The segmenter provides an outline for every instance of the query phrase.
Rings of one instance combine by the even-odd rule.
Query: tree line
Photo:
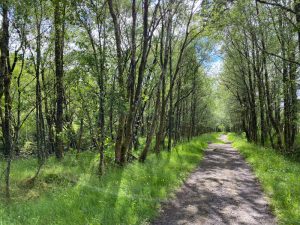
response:
[[[257,0],[253,1],[243,0],[234,3],[230,11],[226,12],[227,17],[222,26],[222,33],[224,36],[224,56],[225,60],[224,71],[221,76],[221,81],[223,88],[230,91],[230,96],[226,99],[231,106],[228,112],[231,112],[230,120],[232,124],[232,129],[237,130],[244,131],[248,140],[266,146],[271,146],[286,154],[297,154],[299,151],[296,145],[298,130],[298,98],[297,91],[299,88],[299,67],[300,31],[299,27],[300,17],[300,5],[299,1],[270,1]]]

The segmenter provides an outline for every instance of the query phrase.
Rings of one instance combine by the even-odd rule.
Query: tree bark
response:
[[[64,146],[63,139],[63,100],[64,96],[63,75],[63,51],[64,45],[63,47],[64,31],[64,21],[62,17],[64,13],[64,7],[63,3],[59,0],[54,0],[54,15],[55,37],[55,63],[56,85],[56,134],[55,153],[57,159],[62,159],[63,157]]]
[[[9,64],[9,31],[8,8],[8,1],[4,0],[2,3],[2,38],[0,43],[1,45],[0,74],[1,83],[0,90],[0,94],[1,100],[4,94],[4,119],[2,114],[1,116],[2,120],[2,132],[4,143],[4,155],[6,159],[7,163],[5,174],[5,191],[7,199],[11,198],[10,197],[10,171],[12,155],[13,148],[11,126],[12,116],[11,112],[12,106],[10,91],[12,71],[12,69]]]

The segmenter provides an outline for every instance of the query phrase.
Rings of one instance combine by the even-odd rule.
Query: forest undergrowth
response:
[[[219,133],[203,134],[189,142],[180,144],[173,148],[171,152],[164,151],[158,156],[154,154],[149,155],[149,159],[143,164],[136,161],[122,168],[114,166],[108,167],[105,175],[100,178],[96,175],[98,155],[89,151],[81,153],[77,158],[72,155],[66,155],[63,161],[58,161],[53,157],[45,164],[34,186],[28,184],[29,178],[33,176],[36,171],[36,160],[31,159],[25,160],[15,160],[12,166],[11,201],[10,205],[5,205],[3,195],[0,205],[0,224],[100,224],[140,224],[145,223],[157,214],[161,202],[171,195],[172,191],[179,187],[190,171],[196,167],[201,159],[208,142],[216,141]]]

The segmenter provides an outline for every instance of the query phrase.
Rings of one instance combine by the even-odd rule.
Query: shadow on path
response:
[[[225,135],[219,138],[227,144],[210,144],[201,165],[192,173],[181,188],[176,194],[175,198],[162,204],[162,210],[160,216],[151,223],[154,225],[200,224],[209,225],[233,224],[246,225],[256,225],[260,224],[267,225],[272,225],[276,224],[276,220],[270,210],[266,199],[259,184],[253,174],[248,164],[244,161],[242,157],[231,145],[227,140]]]

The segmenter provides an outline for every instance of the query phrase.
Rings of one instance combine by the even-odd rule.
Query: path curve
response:
[[[250,167],[236,150],[232,148],[231,144],[227,140],[227,136],[223,135],[219,138],[226,144],[209,144],[203,160],[200,165],[189,177],[184,183],[180,190],[176,194],[175,198],[163,204],[160,216],[151,223],[154,225],[176,225],[187,224],[194,225],[198,224],[209,225],[220,225],[224,224],[241,225],[275,225],[276,221],[269,208],[266,198],[263,193],[259,183],[253,174]]]

